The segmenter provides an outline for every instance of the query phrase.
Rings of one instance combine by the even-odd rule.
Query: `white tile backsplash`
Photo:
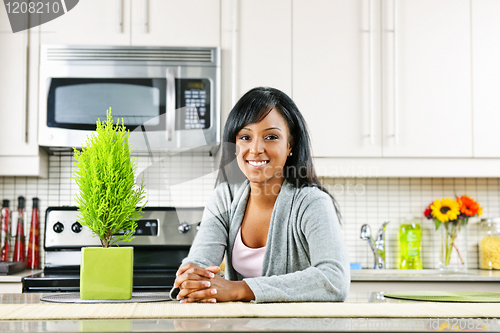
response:
[[[422,259],[424,268],[437,268],[438,262],[437,252],[439,244],[435,240],[434,225],[432,221],[423,218],[423,210],[434,200],[438,198],[466,194],[471,196],[483,206],[483,216],[500,216],[500,179],[496,178],[321,178],[322,183],[334,196],[339,203],[343,220],[342,225],[343,235],[349,254],[351,262],[360,262],[363,268],[373,268],[373,255],[366,242],[360,239],[359,235],[361,226],[367,222],[374,233],[385,220],[391,220],[386,230],[388,245],[386,252],[387,268],[398,268],[398,238],[399,225],[404,223],[405,217],[412,216],[420,218],[423,230],[422,247]],[[145,171],[146,197],[149,206],[204,206],[213,190],[216,177],[214,158],[193,153],[173,156],[154,154],[152,159],[148,156],[138,156],[138,171]],[[45,224],[45,212],[48,206],[75,205],[75,197],[78,191],[75,181],[71,179],[74,165],[73,156],[49,156],[49,179],[25,177],[0,177],[0,199],[9,199],[11,211],[17,211],[17,197],[21,195],[25,196],[27,214],[25,232],[27,236],[31,219],[32,198],[36,196],[40,199],[41,225],[42,231]],[[478,268],[478,217],[470,220],[468,228],[468,268]],[[16,222],[12,222],[15,229]]]
[[[386,229],[386,237],[388,244],[386,251],[386,260],[387,268],[397,268],[399,264],[398,251],[398,238],[399,226],[404,223],[407,216],[413,216],[421,219],[421,225],[423,230],[422,243],[422,259],[424,268],[437,268],[439,263],[438,251],[439,243],[435,234],[433,221],[423,218],[423,211],[433,200],[443,197],[452,197],[465,194],[472,196],[483,206],[483,217],[499,215],[500,209],[499,193],[500,187],[499,179],[495,178],[488,179],[430,178],[322,178],[323,185],[335,196],[340,205],[343,218],[343,236],[348,249],[351,262],[361,262],[363,268],[372,268],[374,264],[373,256],[366,242],[359,237],[361,226],[366,223],[370,225],[374,234],[385,220],[391,220]],[[469,220],[468,231],[468,268],[478,268],[478,251],[477,247],[479,236],[477,223],[480,218],[474,218]]]

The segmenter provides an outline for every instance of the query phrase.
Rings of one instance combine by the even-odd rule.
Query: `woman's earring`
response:
[[[289,156],[292,156],[292,152],[290,152]]]

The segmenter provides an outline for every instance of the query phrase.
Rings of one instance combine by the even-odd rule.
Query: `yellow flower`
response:
[[[460,208],[458,202],[450,198],[443,198],[440,200],[435,200],[430,207],[432,211],[432,215],[436,218],[441,222],[446,222],[456,220],[460,212]]]

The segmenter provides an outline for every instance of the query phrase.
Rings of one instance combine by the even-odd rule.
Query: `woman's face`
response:
[[[262,121],[245,126],[237,135],[236,140],[237,161],[240,169],[251,182],[256,183],[269,183],[282,182],[284,177],[282,170],[291,151],[292,146],[289,140],[289,130],[285,120],[274,108]]]

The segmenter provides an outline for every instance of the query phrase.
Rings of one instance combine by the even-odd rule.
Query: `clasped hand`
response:
[[[179,287],[180,290],[177,297],[182,303],[195,302],[209,302],[214,303],[218,301],[232,301],[232,290],[231,286],[232,282],[221,277],[217,274],[220,270],[220,268],[216,266],[208,266],[207,268],[203,268],[192,263],[189,263],[184,265],[180,266],[176,274],[177,276],[174,283],[174,287]]]

